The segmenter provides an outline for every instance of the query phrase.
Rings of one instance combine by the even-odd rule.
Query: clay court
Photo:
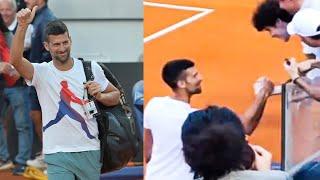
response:
[[[194,60],[204,79],[202,85],[203,93],[194,97],[191,104],[199,108],[212,104],[230,107],[238,113],[242,113],[254,101],[253,84],[259,76],[267,76],[276,84],[280,84],[289,78],[282,67],[283,59],[287,57],[295,57],[300,60],[304,57],[298,37],[291,38],[289,43],[285,43],[277,39],[273,39],[265,32],[257,32],[251,24],[252,14],[259,1],[255,0],[240,1],[236,0],[203,0],[199,1],[181,0],[153,0],[145,1],[144,12],[144,37],[145,43],[144,48],[145,58],[144,64],[145,98],[147,103],[152,96],[163,96],[171,93],[169,88],[162,82],[160,74],[162,66],[169,60],[179,58],[188,58]],[[281,142],[281,96],[273,96],[268,101],[261,123],[250,138],[250,142],[261,145],[273,153],[274,161],[280,162]],[[150,3],[166,4],[165,7]],[[173,8],[169,5],[179,5]]]

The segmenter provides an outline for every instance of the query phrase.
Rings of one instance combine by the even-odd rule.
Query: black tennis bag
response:
[[[119,169],[127,165],[128,162],[134,158],[138,150],[138,144],[139,144],[137,132],[135,127],[135,123],[133,118],[131,109],[128,104],[126,100],[124,91],[117,79],[113,74],[106,66],[101,63],[98,63],[104,71],[106,77],[120,92],[120,103],[115,106],[107,107],[97,101],[95,101],[96,106],[98,110],[98,114],[96,117],[98,125],[99,133],[99,137],[101,144],[101,159],[102,164],[101,173],[109,172],[115,170]],[[93,75],[90,61],[84,61],[83,59],[79,58],[83,63],[84,68],[87,81],[94,79]],[[94,100],[93,97],[89,97],[89,99]]]

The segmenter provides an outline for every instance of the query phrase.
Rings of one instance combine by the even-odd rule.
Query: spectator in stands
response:
[[[15,0],[0,0],[0,13],[2,16],[5,24],[8,29],[9,29],[14,35],[17,27],[17,21],[16,17],[17,5]],[[29,25],[27,31],[25,39],[25,43],[24,46],[25,50],[24,57],[29,57],[30,50],[31,44],[31,36],[33,32],[33,28],[32,25]]]
[[[283,9],[280,8],[278,0],[265,0],[259,4],[256,9],[252,17],[252,22],[254,26],[259,32],[261,31],[265,31],[269,32],[271,37],[280,39],[286,42],[288,42],[291,36],[288,31],[287,29],[288,23],[290,23],[293,17],[293,16]],[[303,48],[303,52],[306,56],[309,59],[313,59],[317,57],[320,57],[320,48],[316,48],[309,46],[305,43],[301,42]]]
[[[31,41],[31,50],[30,55],[27,59],[32,63],[38,63],[47,62],[51,61],[51,57],[49,52],[45,49],[44,45],[45,39],[44,35],[46,25],[50,22],[56,19],[53,13],[49,8],[47,4],[49,0],[23,0],[26,4],[27,8],[31,9],[35,6],[39,6],[34,19],[32,23],[34,29]],[[42,118],[41,109],[36,91],[34,87],[30,87],[31,107],[31,111],[30,115],[33,121],[35,126],[35,130],[41,142],[42,140]],[[27,164],[35,167],[42,168],[46,168],[43,159],[43,155],[39,155],[35,160],[28,161]]]
[[[13,116],[18,134],[18,153],[14,159],[15,167],[13,170],[13,174],[18,175],[23,175],[26,165],[26,161],[30,158],[31,154],[32,138],[32,122],[30,119],[28,108],[29,105],[27,88],[25,84],[21,79],[19,74],[9,62],[10,58],[9,49],[9,43],[5,39],[5,34],[11,34],[5,25],[1,17],[0,24],[0,55],[1,59],[0,70],[0,74],[3,74],[4,80],[6,81],[6,85],[3,92],[5,97],[8,101],[13,111]],[[0,169],[2,170],[14,167],[13,166],[12,162],[9,158],[9,155],[7,147],[6,136],[3,127],[2,121],[0,121],[0,158]],[[2,119],[6,114],[1,114]]]
[[[241,179],[245,180],[249,179],[270,180],[284,180],[289,179],[289,175],[287,173],[279,171],[270,171],[271,165],[272,155],[262,147],[253,145],[249,146],[248,142],[245,139],[245,132],[240,119],[237,115],[228,109],[212,106],[205,109],[190,113],[182,128],[182,134],[183,150],[186,162],[190,165],[191,169],[195,172],[197,176],[202,177],[206,180],[216,180]]]

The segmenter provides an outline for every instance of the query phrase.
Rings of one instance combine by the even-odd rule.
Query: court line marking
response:
[[[163,29],[148,36],[144,38],[144,43],[145,43],[149,42],[166,34],[177,29],[189,24],[213,12],[214,10],[212,9],[195,7],[187,6],[176,5],[159,3],[148,2],[144,1],[143,4],[146,6],[150,6],[164,8],[182,10],[190,11],[194,11],[201,12],[188,18],[178,22]]]

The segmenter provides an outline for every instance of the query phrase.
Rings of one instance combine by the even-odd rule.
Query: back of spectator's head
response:
[[[69,32],[67,26],[62,22],[64,21],[59,20],[55,20],[50,22],[49,22],[46,27],[45,30],[45,41],[48,42],[49,40],[49,36],[52,35],[59,35],[67,33],[69,37]]]
[[[293,16],[283,9],[280,8],[278,0],[265,0],[265,1],[260,4],[259,4],[254,13],[252,18],[252,22],[254,26],[258,31],[262,31],[263,30],[267,27],[274,27],[276,24],[278,20],[288,23],[292,20]]]
[[[216,179],[225,175],[234,170],[249,169],[254,161],[254,153],[246,141],[243,127],[240,120],[237,115],[227,108],[221,108],[213,106],[205,109],[194,112],[189,115],[182,128],[182,132],[183,150],[186,161],[195,173],[207,179]]]
[[[172,88],[172,89],[176,89],[178,80],[182,77],[185,70],[189,68],[194,67],[194,62],[190,61],[192,60],[184,59],[176,59],[178,60],[173,60],[166,63],[162,70],[162,78],[168,86]]]

